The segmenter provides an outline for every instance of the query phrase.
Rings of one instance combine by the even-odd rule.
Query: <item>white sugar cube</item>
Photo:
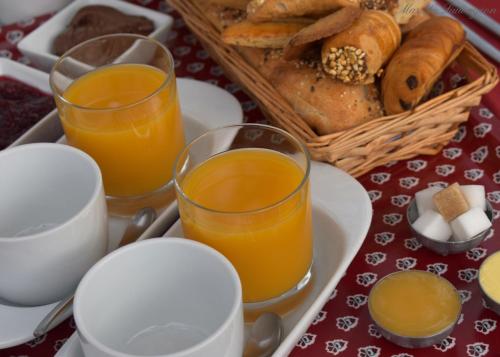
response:
[[[470,209],[450,222],[450,224],[453,234],[453,239],[456,241],[464,241],[468,240],[472,238],[476,235],[491,227],[491,223],[488,217],[482,209],[478,207],[475,207]]]
[[[413,228],[418,232],[424,236],[438,241],[448,241],[452,234],[450,227],[442,215],[435,211],[431,210],[427,210],[412,224]]]
[[[431,187],[420,191],[415,194],[415,198],[418,212],[419,216],[423,215],[425,211],[432,210],[437,211],[432,198],[434,194],[442,190],[442,188],[438,187]]]
[[[476,207],[480,207],[484,212],[486,209],[486,205],[485,190],[484,186],[480,185],[464,185],[460,186],[460,190],[465,197],[468,203],[471,208]]]

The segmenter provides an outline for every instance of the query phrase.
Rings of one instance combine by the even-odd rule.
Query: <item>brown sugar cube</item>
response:
[[[442,216],[449,222],[469,210],[469,205],[461,191],[458,183],[455,183],[433,195],[433,201],[437,209]]]

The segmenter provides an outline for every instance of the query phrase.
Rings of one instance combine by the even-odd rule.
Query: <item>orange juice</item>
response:
[[[183,192],[194,205],[181,198],[179,202],[184,232],[188,238],[195,239],[213,247],[222,253],[232,262],[239,274],[243,288],[243,299],[246,303],[263,301],[279,296],[296,286],[307,273],[312,263],[312,234],[310,197],[308,181],[301,186],[305,173],[294,161],[281,153],[264,149],[238,149],[219,154],[207,160],[189,172],[180,184]]]
[[[383,328],[397,335],[409,337],[428,337],[441,332],[453,324],[458,319],[461,309],[461,301],[458,293],[451,283],[441,277],[426,271],[413,270],[395,273],[388,276],[375,285],[370,294],[368,305],[373,319]]]
[[[61,101],[58,102],[59,112],[68,143],[90,154],[97,162],[102,172],[106,194],[113,196],[134,196],[151,192],[165,185],[172,177],[172,169],[177,155],[184,145],[183,129],[176,91],[175,77],[167,81],[167,73],[151,66],[139,64],[117,64],[103,67],[84,75],[75,81],[63,94],[64,99],[73,105],[68,105]]]

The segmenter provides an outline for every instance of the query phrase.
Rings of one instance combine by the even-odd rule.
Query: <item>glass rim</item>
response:
[[[308,181],[310,175],[311,165],[311,158],[306,146],[299,140],[289,133],[282,129],[270,125],[253,123],[243,123],[239,124],[234,124],[212,129],[202,134],[194,139],[188,144],[183,149],[175,161],[173,179],[175,189],[182,197],[185,200],[196,207],[206,211],[220,215],[241,215],[258,214],[275,208],[286,202],[298,193]],[[252,127],[259,129],[274,131],[285,136],[290,141],[296,144],[301,149],[304,154],[306,162],[306,168],[303,174],[302,180],[298,184],[295,189],[285,196],[277,201],[269,205],[260,208],[244,211],[233,212],[229,211],[222,211],[206,207],[193,200],[184,192],[179,183],[178,178],[177,168],[180,162],[181,157],[185,156],[192,146],[207,136],[223,129],[240,128],[243,127]]]
[[[114,111],[131,108],[146,102],[157,94],[170,84],[174,75],[174,60],[172,55],[168,48],[166,47],[156,39],[141,35],[124,33],[119,33],[115,34],[108,34],[89,39],[71,48],[58,58],[51,70],[49,74],[49,84],[55,97],[65,104],[77,109],[81,110],[99,112]],[[129,104],[111,108],[93,108],[76,104],[66,99],[53,82],[54,74],[59,65],[72,53],[91,43],[110,38],[118,38],[121,37],[135,38],[137,40],[145,40],[153,43],[163,50],[172,66],[166,72],[167,76],[160,86],[151,93],[142,98],[141,99]],[[114,64],[106,64],[108,65],[99,66],[83,75],[83,76],[98,69],[112,65]],[[117,63],[120,64],[140,64],[138,63]],[[73,82],[77,80],[76,78]]]

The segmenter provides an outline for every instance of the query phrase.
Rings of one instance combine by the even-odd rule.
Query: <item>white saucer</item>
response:
[[[366,191],[360,183],[348,174],[328,164],[313,162],[311,172],[311,183],[313,207],[314,242],[314,261],[312,285],[311,291],[305,300],[294,310],[283,317],[285,335],[284,339],[273,356],[286,356],[293,348],[326,302],[361,246],[370,227],[372,216],[372,208],[370,199]],[[55,357],[84,357],[76,331],[57,353]],[[183,236],[179,220],[169,229],[165,235],[179,237]]]
[[[228,92],[208,83],[190,79],[179,78],[177,81],[180,103],[185,125],[186,141],[188,142],[208,130],[218,127],[242,122],[243,114],[239,102]],[[0,299],[0,349],[16,346],[34,338],[32,334],[34,329],[47,313],[54,307],[56,303],[48,305],[33,307],[20,307],[9,305]],[[158,218],[141,237],[141,239],[154,236],[161,235],[177,217],[177,204],[172,204],[161,213]],[[127,224],[127,220],[112,217],[109,223],[109,234],[110,246],[116,246],[122,236]],[[29,142],[29,136],[40,138],[40,133],[32,132],[27,134],[27,142]],[[59,120],[56,115],[53,120]]]

